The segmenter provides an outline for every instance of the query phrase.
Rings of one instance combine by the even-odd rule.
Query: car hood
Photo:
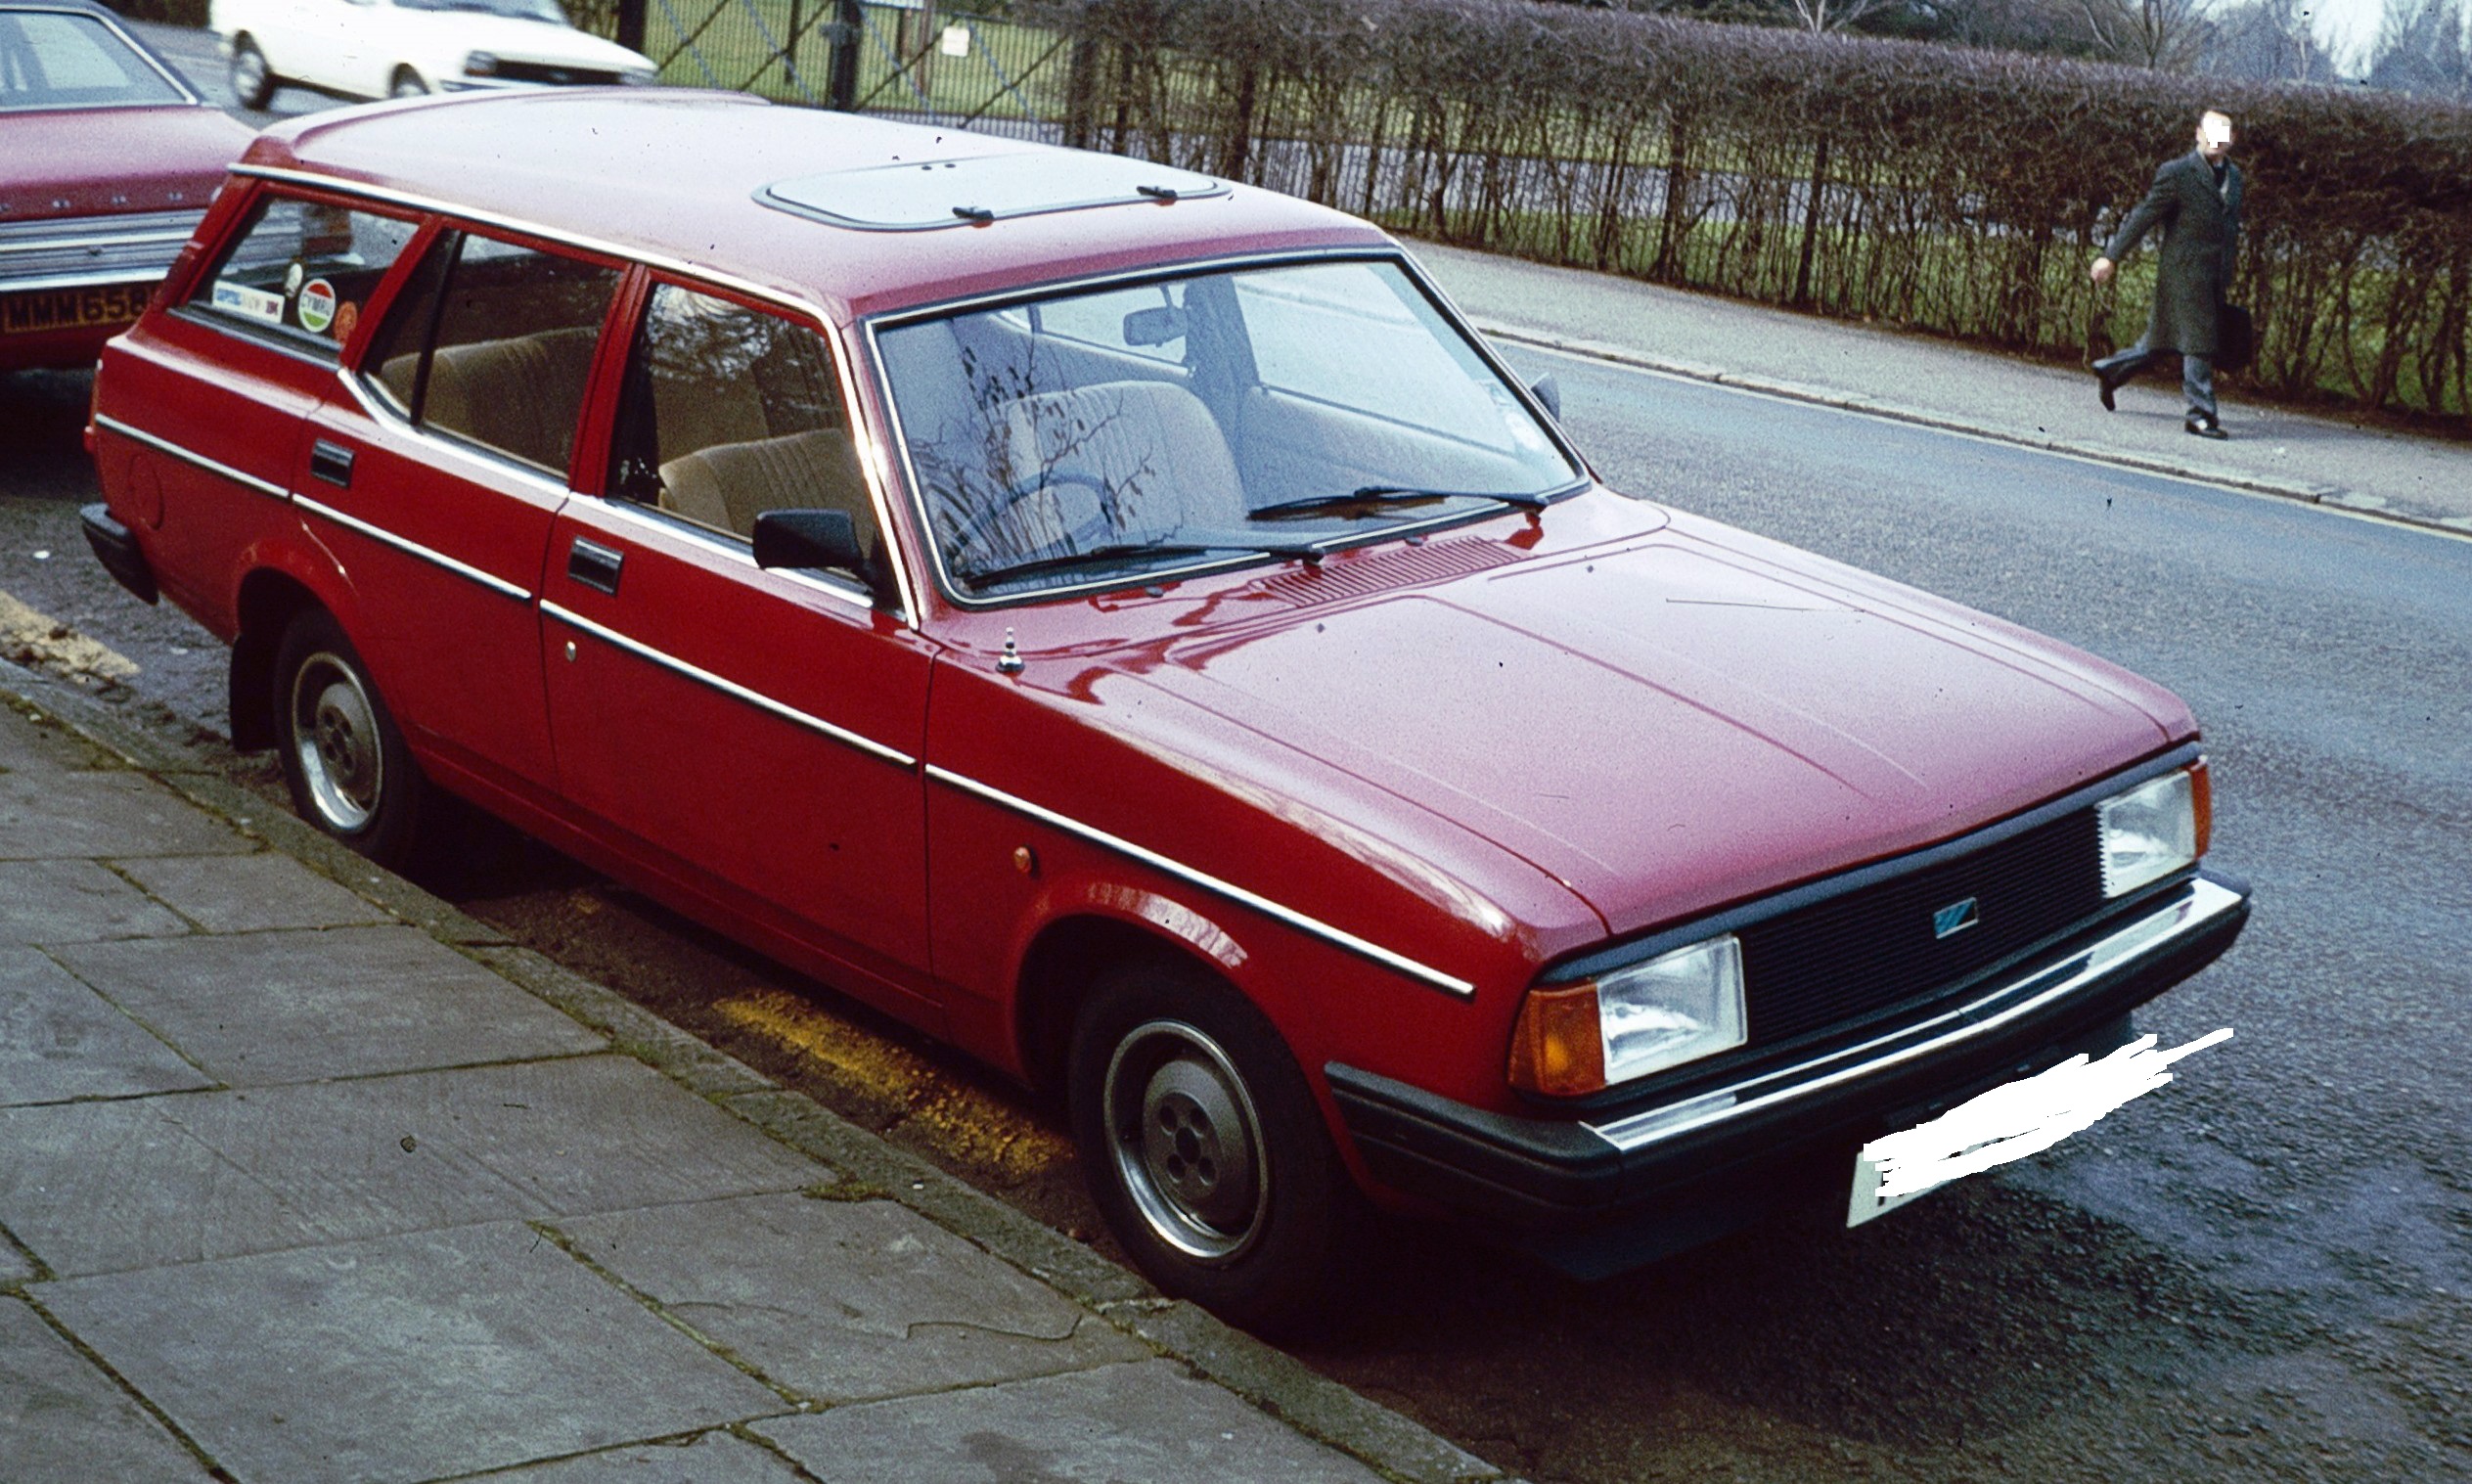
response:
[[[1428,810],[1496,843],[1577,893],[1619,934],[1668,922],[1980,827],[2148,755],[2194,731],[2186,710],[2169,692],[2057,643],[1907,588],[1721,528],[1702,526],[1468,575],[1154,650],[1127,672],[1278,743],[1302,749],[1368,785],[1367,807]]]
[[[441,54],[452,53],[459,71],[462,57],[472,51],[486,51],[502,58],[619,71],[652,67],[650,59],[617,43],[576,28],[548,22],[465,11],[427,12],[398,9],[399,19],[416,29],[422,45]]]
[[[112,213],[204,208],[226,172],[254,137],[249,129],[218,111],[191,104],[157,107],[32,111],[7,115],[8,146],[0,155],[0,220],[17,221]]]

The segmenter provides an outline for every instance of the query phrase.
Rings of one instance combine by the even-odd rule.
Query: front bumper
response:
[[[2209,872],[2125,922],[2113,922],[1923,1018],[1675,1102],[1586,1120],[1519,1117],[1477,1109],[1338,1062],[1325,1067],[1333,1096],[1371,1174],[1395,1189],[1482,1220],[1576,1273],[1600,1274],[1644,1262],[1748,1223],[1808,1190],[1813,1179],[1850,1181],[1853,1151],[1871,1138],[1919,1123],[1993,1086],[2042,1070],[2080,1050],[2100,1050],[2122,1038],[2129,1012],[2207,966],[2229,946],[2248,919],[2251,895],[2244,883]]]

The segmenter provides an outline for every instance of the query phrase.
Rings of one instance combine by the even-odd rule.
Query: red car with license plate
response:
[[[0,371],[90,366],[105,340],[133,322],[180,249],[189,241],[226,171],[247,146],[252,132],[210,106],[103,9],[80,0],[0,0]]]
[[[1163,1285],[1260,1326],[1310,1315],[1379,1207],[1467,1220],[1584,1273],[1636,1264],[1814,1191],[1844,1203],[1865,1143],[2008,1081],[2123,1041],[2130,1011],[2221,954],[2247,918],[2247,889],[2204,871],[2209,782],[2188,709],[2158,686],[1979,612],[1600,485],[1554,422],[1550,388],[1522,387],[1388,236],[1358,220],[1268,192],[1140,161],[708,95],[610,91],[383,105],[279,126],[253,145],[157,304],[105,354],[91,434],[107,500],[86,513],[95,551],[136,592],[161,592],[231,643],[234,741],[278,749],[304,816],[378,859],[414,851],[436,793],[456,794],[1030,1083],[1061,1088],[1098,1199],[1131,1254]]]

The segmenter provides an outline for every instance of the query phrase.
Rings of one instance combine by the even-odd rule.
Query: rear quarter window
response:
[[[226,252],[194,288],[186,307],[222,327],[333,360],[358,324],[364,305],[417,232],[418,222],[352,208],[277,195],[259,202]]]

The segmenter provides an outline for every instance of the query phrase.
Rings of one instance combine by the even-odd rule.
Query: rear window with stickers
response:
[[[317,202],[272,195],[260,202],[225,255],[193,291],[188,307],[225,325],[334,359],[350,337],[370,296],[418,230],[418,222]]]

